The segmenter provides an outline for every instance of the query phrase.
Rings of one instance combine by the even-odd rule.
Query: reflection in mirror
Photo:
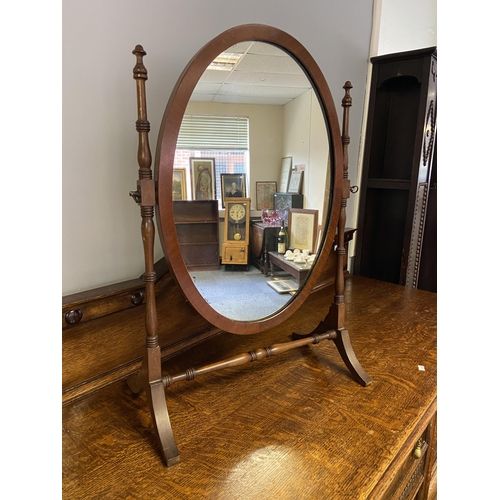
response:
[[[174,165],[174,213],[177,235],[184,261],[195,286],[210,306],[223,316],[238,321],[257,321],[275,314],[291,300],[306,280],[312,268],[320,243],[328,206],[328,194],[330,190],[328,135],[321,107],[307,76],[294,59],[281,49],[268,43],[249,41],[237,44],[220,54],[206,70],[194,90],[186,110],[177,143]],[[291,181],[285,193],[272,194],[273,186],[280,186],[283,158],[291,158]],[[236,203],[238,198],[250,198],[250,210],[243,214],[240,208],[228,212],[228,205],[248,208],[246,204]],[[285,230],[285,254],[278,252],[278,237],[282,225]],[[243,221],[234,216],[249,217],[249,232],[241,231]],[[271,188],[271,196],[263,197],[257,184]],[[293,207],[294,225],[289,225],[289,209]]]

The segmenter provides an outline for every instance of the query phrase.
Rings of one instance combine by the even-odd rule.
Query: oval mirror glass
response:
[[[327,237],[331,216],[337,205],[334,194],[337,171],[334,167],[336,151],[331,130],[339,131],[334,107],[329,110],[324,97],[333,106],[328,90],[317,67],[303,47],[294,39],[274,28],[254,25],[259,28],[282,34],[281,43],[253,39],[237,29],[230,30],[235,43],[225,46],[232,37],[219,37],[206,46],[190,63],[181,77],[166,110],[158,143],[156,171],[158,182],[160,236],[173,274],[192,305],[213,324],[233,333],[253,333],[279,322],[293,312],[305,299],[314,284],[312,279],[321,260],[325,261],[333,240]],[[286,229],[285,254],[278,252],[278,238],[282,225]]]

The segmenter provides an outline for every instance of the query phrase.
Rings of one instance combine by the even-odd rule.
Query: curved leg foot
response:
[[[152,417],[162,450],[162,454],[167,466],[175,465],[180,462],[180,455],[176,445],[172,430],[165,398],[165,390],[161,380],[149,384],[149,389],[147,389],[151,412]]]
[[[328,328],[325,322],[320,322],[318,326],[311,332],[307,334],[292,333],[292,339],[297,340],[316,335],[321,335],[325,333],[330,333],[330,338],[335,344],[344,362],[351,373],[355,381],[365,387],[372,384],[372,378],[368,375],[359,362],[355,354],[351,344],[349,335],[347,330],[343,328],[337,329]]]
[[[363,386],[365,387],[372,384],[372,380],[371,378],[362,367],[355,354],[351,344],[348,332],[346,329],[337,330],[337,335],[333,340],[344,362],[355,380]]]

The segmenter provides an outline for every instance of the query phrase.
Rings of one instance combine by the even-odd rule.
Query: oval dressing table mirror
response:
[[[346,201],[349,196],[348,163],[348,129],[351,85],[347,81],[344,87],[342,135],[333,101],[327,83],[314,59],[296,39],[279,29],[264,25],[250,24],[232,28],[214,38],[195,55],[178,80],[166,108],[159,133],[153,174],[148,138],[150,126],[147,117],[145,82],[148,74],[143,62],[146,52],[139,44],[133,52],[136,57],[134,72],[137,87],[138,117],[136,128],[139,135],[139,178],[136,191],[130,193],[140,207],[145,261],[144,279],[146,290],[146,347],[141,370],[127,380],[133,392],[146,391],[166,465],[178,463],[180,458],[170,423],[164,389],[174,383],[227,367],[241,365],[281,353],[300,346],[316,344],[324,340],[332,340],[354,379],[364,386],[371,384],[371,379],[360,365],[353,351],[345,324],[344,277]],[[307,266],[296,292],[292,295],[287,294],[267,308],[269,301],[260,288],[245,287],[246,299],[227,292],[235,273],[216,263],[215,270],[191,269],[189,256],[183,248],[185,225],[191,223],[192,210],[201,210],[201,220],[210,222],[197,230],[194,237],[197,244],[208,248],[215,241],[218,248],[219,216],[225,213],[233,225],[230,251],[248,252],[248,222],[255,205],[253,198],[256,193],[249,188],[262,175],[269,175],[257,152],[251,152],[248,173],[251,182],[244,186],[247,195],[226,199],[229,210],[222,210],[223,186],[217,186],[214,172],[207,183],[208,201],[196,199],[195,189],[180,202],[174,196],[174,175],[177,171],[176,154],[180,149],[179,134],[188,116],[212,114],[215,102],[238,106],[252,105],[269,102],[272,94],[266,93],[266,64],[271,64],[288,75],[282,79],[289,92],[285,99],[290,101],[305,95],[324,122],[317,133],[324,144],[323,157],[309,163],[308,172],[320,187],[306,193],[307,208],[297,214],[292,210],[295,219],[314,213],[314,223],[322,228],[316,247],[308,251],[317,253],[314,261]],[[155,226],[153,220],[156,206],[160,239],[171,275],[195,310],[220,330],[241,335],[256,334],[278,326],[298,310],[313,290],[326,266],[335,241],[336,245],[335,298],[326,317],[311,333],[290,332],[293,340],[252,351],[199,368],[190,368],[179,374],[162,374],[155,296],[154,246]],[[238,59],[231,72],[223,73],[214,67],[214,62],[225,64],[232,58]],[[268,279],[257,269],[258,280],[269,293],[279,294],[265,284]],[[255,131],[261,118],[252,110],[250,130]],[[249,293],[252,297],[249,315],[247,307]],[[251,82],[258,83],[257,96]],[[253,74],[248,68],[258,68]],[[195,186],[194,178],[189,184]]]
[[[277,293],[265,283],[280,285],[272,280],[263,280],[256,267],[248,268],[250,248],[250,234],[245,222],[251,211],[246,210],[246,200],[235,204],[221,179],[243,179],[239,197],[246,193],[250,198],[249,208],[257,208],[255,191],[251,189],[257,179],[275,179],[277,172],[269,173],[270,158],[274,155],[276,166],[284,152],[285,135],[296,143],[308,144],[312,129],[314,134],[315,152],[307,166],[307,189],[304,193],[308,208],[313,210],[312,214],[300,213],[300,217],[319,218],[314,227],[324,227],[328,212],[329,192],[325,197],[325,187],[329,185],[329,140],[320,103],[308,77],[298,63],[284,50],[267,42],[246,40],[224,50],[205,66],[205,62],[200,63],[204,71],[189,97],[175,146],[174,177],[181,171],[182,200],[174,200],[174,221],[177,237],[175,242],[164,236],[162,241],[166,255],[178,255],[177,242],[185,266],[174,264],[173,268],[179,282],[190,288],[186,295],[203,307],[211,307],[219,316],[209,313],[211,322],[234,333],[247,333],[241,323],[262,323],[286,307],[295,296],[288,293]],[[221,142],[221,138],[214,136],[227,127],[221,116],[238,115],[230,133],[244,134],[241,123],[246,122],[248,142],[246,151],[232,151],[229,159],[226,152],[205,151],[214,141]],[[238,169],[244,175],[230,174],[214,175],[205,169],[212,166],[210,160],[191,156],[198,143],[200,151],[196,154],[217,157],[214,164],[234,170]],[[293,265],[300,277],[298,285],[302,285],[314,267],[316,244],[312,241],[311,258]],[[197,168],[202,168],[208,185],[214,185],[211,201],[200,199],[204,193],[196,192]],[[208,221],[217,217],[217,208],[224,219],[219,230],[221,270],[219,261],[216,224],[193,224],[197,212]],[[156,176],[162,186],[172,179],[171,165],[161,161],[156,167]],[[160,235],[164,235],[163,226],[168,227],[172,211],[169,199],[159,211]],[[243,218],[236,221],[230,214],[238,207],[245,207],[239,213]],[[266,227],[275,238],[279,230],[279,220],[274,227]],[[217,323],[221,317],[236,321],[234,325]],[[241,273],[224,272],[224,266],[232,272],[240,264]],[[174,147],[173,141],[163,145],[161,150]],[[191,91],[187,86],[181,85],[182,93]],[[285,114],[284,103],[293,109]],[[244,161],[248,166],[246,171],[241,168]],[[284,218],[289,214],[276,210]],[[271,205],[268,212],[280,207]],[[225,141],[230,142],[233,138],[224,136]],[[243,230],[233,233],[240,225]],[[213,125],[213,130],[204,130]]]

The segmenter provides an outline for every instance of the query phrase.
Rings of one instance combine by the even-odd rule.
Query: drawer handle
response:
[[[424,441],[423,439],[419,439],[413,452],[413,457],[416,459],[420,459],[422,456],[422,447],[424,443]]]

